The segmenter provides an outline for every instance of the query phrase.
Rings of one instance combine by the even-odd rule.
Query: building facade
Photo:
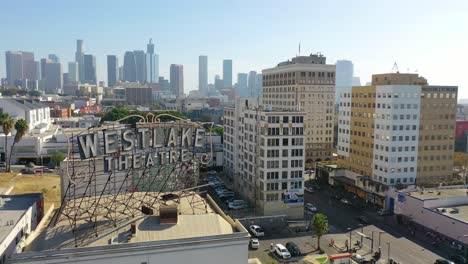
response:
[[[76,62],[69,62],[68,65],[68,79],[69,83],[78,83],[79,81],[79,64]]]
[[[300,56],[278,64],[277,67],[263,70],[263,101],[265,105],[270,105],[275,109],[281,109],[289,111],[301,111],[306,113],[304,124],[305,148],[306,161],[311,162],[320,161],[328,158],[332,156],[333,146],[333,137],[335,90],[335,65],[326,64],[326,56],[312,54],[309,56]]]
[[[353,61],[345,60],[338,60],[336,63],[336,103],[338,103],[339,98],[339,94],[343,92],[342,91],[350,89],[353,85],[354,66],[352,62]]]
[[[248,87],[248,74],[246,73],[238,73],[236,87],[236,91],[238,96],[241,97],[248,97],[249,95],[247,87]]]
[[[207,90],[208,82],[208,57],[203,55],[200,55],[199,58],[199,79],[198,77],[199,84],[198,86],[199,92],[202,96],[206,96],[208,92]]]
[[[50,61],[46,61],[45,66],[45,89],[46,93],[50,93],[55,94],[59,92],[63,87],[63,79],[62,68],[60,63],[55,63]]]
[[[346,92],[342,92],[340,96],[338,128],[338,166],[368,178],[372,181],[391,186],[402,184],[409,185],[449,181],[452,177],[457,87],[441,86],[428,86],[426,80],[416,74],[408,74],[393,73],[372,75],[372,86],[354,87]]]
[[[137,73],[135,56],[133,52],[129,51],[127,51],[124,56],[123,73],[122,81],[126,81],[131,82],[136,82],[137,80]]]
[[[119,79],[118,70],[118,59],[116,55],[108,55],[107,58],[107,69],[108,83],[108,87],[112,87],[116,84]]]
[[[171,64],[170,69],[170,87],[171,93],[177,97],[182,97],[184,94],[184,84],[183,69],[183,65],[173,64]]]
[[[255,99],[238,99],[234,108],[224,108],[224,167],[226,173],[234,185],[234,189],[240,193],[256,209],[258,214],[267,215],[287,214],[291,218],[301,218],[303,214],[304,160],[304,121],[305,113],[290,111],[271,111],[259,105]]]
[[[233,73],[232,64],[232,60],[228,59],[224,60],[223,61],[223,79],[224,87],[222,88],[228,88],[232,87],[232,71]]]
[[[98,84],[97,81],[96,64],[96,60],[95,56],[87,54],[85,55],[84,56],[84,82],[89,84],[93,84],[97,85]]]

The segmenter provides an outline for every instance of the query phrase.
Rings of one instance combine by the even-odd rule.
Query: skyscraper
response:
[[[232,60],[223,60],[223,76],[224,88],[228,88],[232,87]]]
[[[263,85],[262,74],[257,74],[256,77],[256,96],[262,96],[263,93],[262,92]]]
[[[59,63],[60,61],[60,59],[58,55],[54,54],[49,54],[48,57],[48,59],[52,61],[52,62]]]
[[[147,44],[146,65],[146,82],[149,83],[158,83],[159,73],[159,59],[157,54],[154,54],[154,44],[152,43],[152,39],[150,39],[148,44]]]
[[[90,84],[96,84],[97,86],[96,62],[96,60],[95,56],[89,54],[85,54],[87,55],[84,55],[84,82]]]
[[[61,65],[60,63],[55,63],[50,61],[46,61],[45,66],[45,87],[46,93],[53,94],[55,94],[59,92],[63,87],[63,77]]]
[[[37,68],[37,64],[34,60],[34,53],[30,52],[18,51],[5,51],[6,61],[6,65],[7,81],[9,86],[21,86],[26,87],[26,81],[37,80],[40,78],[37,74],[41,71]]]
[[[79,80],[80,82],[84,82],[84,55],[83,44],[83,40],[79,39],[76,42],[76,49],[75,56],[75,60],[78,64],[79,74]]]
[[[145,83],[146,81],[146,72],[147,74],[146,65],[146,55],[144,51],[142,50],[135,50],[134,52],[136,67],[136,80],[141,83]]]
[[[118,63],[118,59],[116,55],[108,55],[107,58],[107,71],[108,83],[108,87],[113,87],[115,84],[119,79],[118,74],[119,68]]]
[[[123,76],[122,80],[125,81],[132,82],[136,82],[137,79],[136,74],[136,62],[134,53],[130,51],[127,51],[124,56],[123,72]]]
[[[348,60],[338,60],[336,63],[336,96],[335,94],[336,99],[335,101],[337,104],[340,97],[340,93],[346,90],[351,88],[353,86],[353,82],[354,66],[352,62]]]
[[[46,58],[42,58],[40,61],[41,69],[41,79],[44,80],[46,79],[46,64],[50,62],[50,60]]]
[[[207,95],[208,75],[208,57],[204,55],[200,55],[199,58],[199,77],[198,79],[199,83],[199,87],[198,87],[200,95],[205,96]]]
[[[79,67],[77,62],[69,62],[68,65],[68,82],[71,83],[78,83],[79,81]]]
[[[257,75],[256,71],[251,71],[249,72],[248,81],[248,96],[250,97],[254,97],[258,96],[257,94],[257,90],[256,81],[257,83],[256,75]]]
[[[335,87],[335,65],[326,64],[326,57],[320,54],[312,54],[309,56],[298,56],[286,61],[280,63],[275,67],[263,70],[263,103],[271,106],[275,109],[280,109],[288,111],[302,111],[306,113],[304,130],[305,140],[306,162],[314,162],[327,159],[331,157],[333,149],[333,138]]]
[[[184,95],[184,86],[183,69],[183,65],[171,64],[170,69],[170,83],[171,93],[177,97],[180,97]]]
[[[236,86],[237,94],[240,97],[248,97],[249,95],[248,88],[248,74],[246,73],[238,73],[237,82]]]

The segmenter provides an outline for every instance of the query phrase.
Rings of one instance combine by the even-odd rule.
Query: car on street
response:
[[[224,198],[233,197],[235,196],[235,193],[231,191],[227,191],[227,190],[223,192],[219,195],[220,198]]]
[[[385,209],[381,209],[379,210],[378,210],[377,214],[380,216],[385,216],[393,214],[391,212],[391,211]]]
[[[226,205],[230,205],[228,204],[230,203],[234,200],[236,199],[233,197],[228,197],[228,199],[227,197],[225,201],[224,201]]]
[[[249,246],[250,244],[250,248],[254,249],[258,249],[260,245],[259,240],[256,238],[252,238],[251,240],[250,238]]]
[[[252,234],[257,237],[261,237],[264,236],[264,232],[260,226],[256,225],[251,225],[249,228]]]
[[[299,248],[295,243],[291,242],[287,242],[285,246],[288,251],[289,251],[292,256],[301,256],[301,252]]]
[[[460,255],[452,255],[448,258],[456,264],[468,264],[467,259],[464,257]]]
[[[212,170],[210,171],[208,171],[207,174],[210,175],[215,175],[218,173],[216,171]]]
[[[44,168],[43,171],[45,173],[52,173],[55,171],[52,169],[48,168]]]
[[[315,192],[314,188],[310,187],[305,187],[304,189],[306,192],[313,193]]]
[[[316,212],[317,210],[317,209],[314,205],[310,203],[306,203],[305,206],[306,209],[311,212]]]
[[[335,194],[334,193],[333,198],[337,200],[341,200],[342,198],[343,197],[337,194]]]
[[[228,208],[231,209],[237,210],[241,209],[245,209],[247,206],[244,200],[234,200],[228,204]]]
[[[219,187],[215,189],[215,192],[218,196],[227,191],[229,191],[223,187]]]
[[[350,204],[350,201],[348,199],[342,198],[340,201],[341,203],[346,204]]]
[[[358,216],[356,219],[362,224],[368,224],[369,222],[367,218],[368,217],[362,216]]]
[[[291,254],[290,253],[286,248],[286,247],[281,244],[276,244],[274,248],[275,251],[278,256],[283,259],[287,259],[291,258]]]
[[[455,263],[449,260],[443,259],[437,259],[434,264],[455,264]]]

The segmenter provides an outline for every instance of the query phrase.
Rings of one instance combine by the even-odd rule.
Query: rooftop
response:
[[[468,205],[462,205],[458,206],[453,206],[447,207],[445,212],[442,212],[442,214],[461,221],[465,223],[468,223]]]
[[[417,191],[407,192],[406,194],[412,197],[414,197],[422,200],[426,200],[444,198],[449,198],[462,196],[466,196],[468,202],[468,189],[462,188],[444,189],[446,188],[439,188],[437,189],[428,189],[421,191]]]
[[[18,222],[22,217],[27,210],[40,198],[42,194],[36,193],[31,194],[11,195],[0,195],[0,242],[2,242],[6,237],[13,229]],[[9,222],[12,221],[12,223]]]

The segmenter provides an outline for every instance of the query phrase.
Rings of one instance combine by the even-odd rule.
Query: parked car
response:
[[[6,167],[6,162],[0,162],[0,168]]]
[[[259,240],[256,238],[252,238],[251,240],[250,238],[250,242],[249,244],[252,249],[258,249],[260,245]]]
[[[43,171],[45,173],[52,173],[55,171],[52,169],[48,168],[44,168]]]
[[[467,259],[464,257],[460,255],[452,255],[448,258],[456,264],[468,264]]]
[[[291,258],[291,255],[289,251],[281,244],[276,244],[274,248],[276,253],[279,257],[283,259],[287,259]]]
[[[335,194],[334,193],[333,198],[337,200],[341,200],[342,198],[343,197],[337,194]]]
[[[260,226],[256,225],[251,225],[249,228],[252,234],[257,237],[261,237],[264,236],[264,232],[261,228]]]
[[[310,203],[306,203],[305,206],[305,207],[308,211],[315,212],[317,211],[317,209],[314,205]]]
[[[368,217],[362,216],[358,216],[357,219],[360,223],[364,224],[368,224],[369,222],[367,218]]]
[[[239,210],[237,209],[242,209],[246,208],[246,204],[245,201],[241,200],[234,200],[228,204],[228,208],[230,209]]]
[[[392,213],[391,211],[383,209],[379,209],[381,210],[378,210],[377,214],[380,216],[384,216],[391,215]]]
[[[218,187],[220,188],[216,188],[215,191],[218,196],[227,191],[229,191],[223,187]]]
[[[434,264],[455,264],[455,263],[449,260],[443,259],[437,259]]]
[[[340,201],[341,203],[346,204],[350,204],[350,201],[348,199],[342,198]]]
[[[290,253],[293,256],[301,256],[301,252],[299,248],[295,243],[291,242],[287,242],[285,246],[286,246],[286,248]]]
[[[207,174],[210,175],[215,175],[218,173],[216,171],[212,170],[210,171],[208,171]]]
[[[306,187],[303,189],[307,192],[311,193],[315,192],[314,188],[310,187]]]
[[[22,169],[19,171],[23,174],[34,174],[36,173],[32,170],[28,169]]]
[[[222,192],[219,196],[220,198],[224,198],[233,197],[235,196],[235,193],[231,191],[225,190],[227,191]]]

